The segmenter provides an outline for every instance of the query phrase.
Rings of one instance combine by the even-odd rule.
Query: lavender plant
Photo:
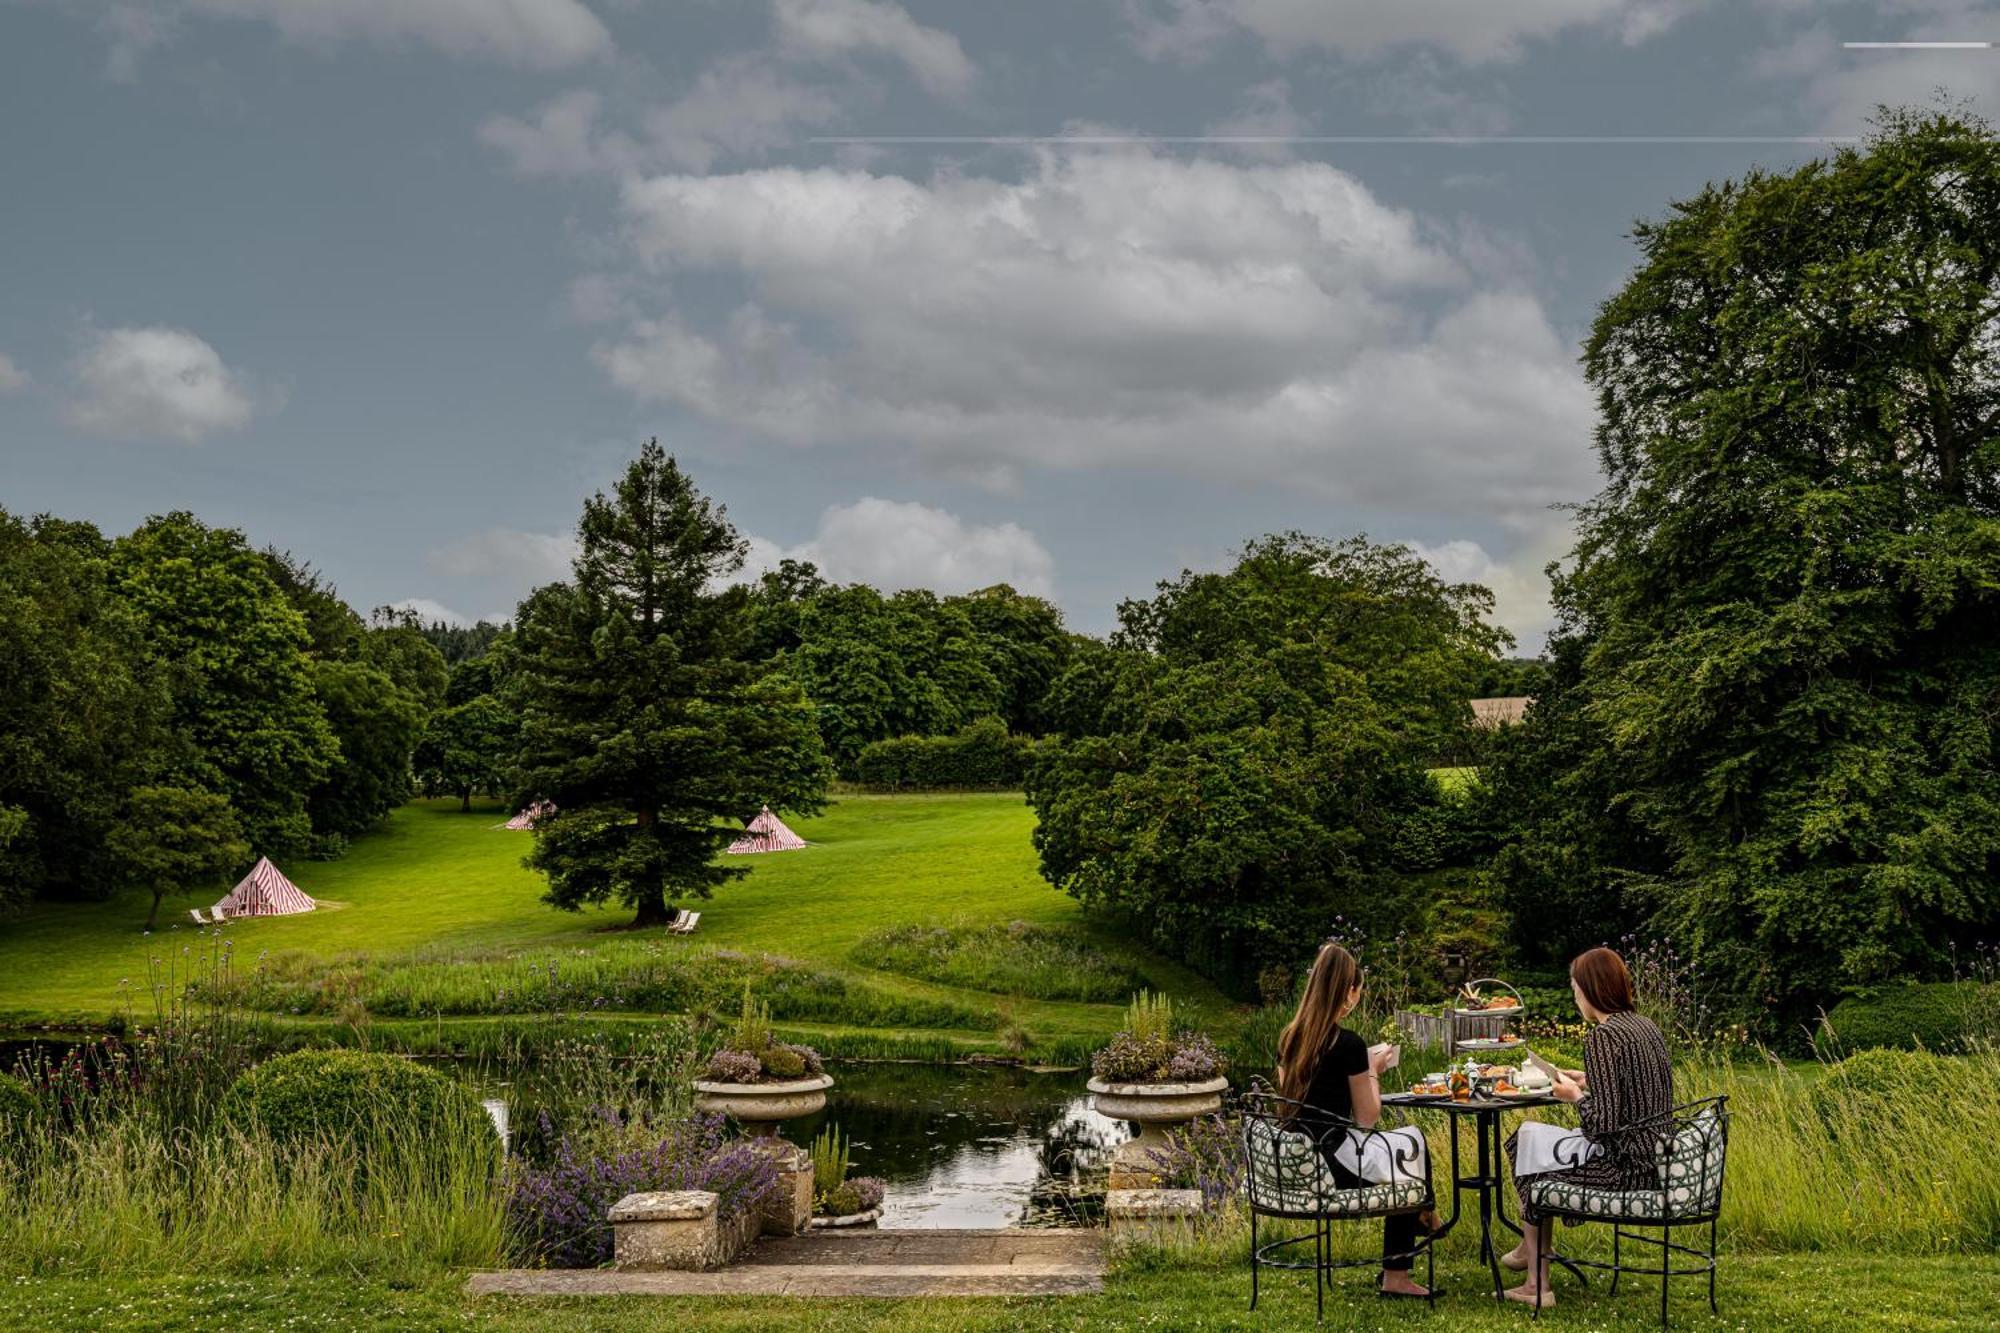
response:
[[[548,1168],[517,1168],[507,1196],[508,1247],[516,1263],[557,1267],[592,1267],[610,1261],[613,1234],[606,1217],[612,1205],[628,1193],[669,1190],[706,1190],[718,1195],[718,1217],[725,1225],[765,1204],[778,1190],[777,1170],[771,1158],[744,1141],[727,1139],[721,1116],[698,1114],[672,1128],[652,1146],[596,1155],[565,1136]]]
[[[1246,1159],[1238,1128],[1218,1114],[1195,1118],[1166,1132],[1167,1146],[1147,1153],[1163,1188],[1200,1190],[1206,1208],[1215,1209],[1239,1193],[1246,1167]]]

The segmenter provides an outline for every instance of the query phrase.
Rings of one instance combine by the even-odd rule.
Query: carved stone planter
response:
[[[821,1074],[783,1082],[748,1084],[696,1080],[693,1085],[697,1094],[695,1105],[701,1111],[723,1114],[738,1122],[753,1135],[778,1136],[778,1122],[817,1113],[825,1107],[825,1091],[835,1083],[831,1075]]]
[[[1150,1154],[1167,1148],[1165,1131],[1172,1126],[1219,1111],[1227,1079],[1220,1076],[1196,1083],[1154,1084],[1112,1083],[1094,1077],[1087,1084],[1097,1112],[1109,1118],[1131,1121],[1140,1125],[1140,1136],[1120,1146],[1113,1156],[1109,1186],[1111,1190],[1153,1188],[1159,1181]]]

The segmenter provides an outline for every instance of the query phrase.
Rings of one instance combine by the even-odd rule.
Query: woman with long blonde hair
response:
[[[1362,1129],[1374,1129],[1381,1114],[1379,1078],[1389,1058],[1388,1048],[1372,1053],[1364,1040],[1341,1022],[1360,1002],[1364,974],[1353,956],[1340,944],[1329,941],[1317,953],[1296,1013],[1279,1038],[1277,1084],[1280,1096],[1300,1104],[1295,1118],[1317,1141],[1340,1188],[1361,1188],[1370,1183],[1359,1174],[1360,1154],[1338,1152],[1346,1137],[1343,1121]],[[1382,1293],[1393,1296],[1426,1297],[1429,1291],[1409,1277],[1419,1229],[1436,1230],[1435,1212],[1421,1214],[1406,1213],[1384,1216]]]

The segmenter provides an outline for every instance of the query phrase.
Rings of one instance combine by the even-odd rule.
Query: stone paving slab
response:
[[[471,1294],[576,1296],[583,1295],[754,1295],[852,1297],[1001,1296],[1085,1294],[1101,1290],[1104,1269],[1103,1238],[1097,1231],[940,1231],[825,1233],[760,1241],[752,1252],[731,1268],[710,1272],[639,1272],[611,1270],[514,1270],[473,1274],[466,1287]]]

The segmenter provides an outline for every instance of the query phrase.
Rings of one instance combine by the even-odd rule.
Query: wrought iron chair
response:
[[[1419,1170],[1417,1154],[1404,1137],[1359,1127],[1349,1120],[1283,1097],[1261,1080],[1253,1080],[1241,1106],[1246,1163],[1244,1187],[1250,1208],[1252,1289],[1250,1309],[1256,1309],[1261,1267],[1315,1271],[1316,1312],[1323,1318],[1325,1292],[1334,1270],[1379,1264],[1380,1258],[1335,1260],[1332,1255],[1330,1223],[1423,1212],[1435,1204],[1427,1170]],[[1328,1163],[1330,1151],[1345,1138],[1353,1139],[1361,1159],[1371,1155],[1371,1143],[1382,1142],[1391,1165],[1389,1183],[1343,1187]],[[1259,1243],[1258,1218],[1311,1222],[1312,1233]],[[1433,1236],[1420,1233],[1412,1250],[1385,1257],[1424,1257],[1431,1304],[1436,1300]],[[1283,1257],[1286,1250],[1309,1242],[1314,1246],[1312,1260]],[[1303,1126],[1327,1126],[1313,1133]]]
[[[1668,1282],[1672,1276],[1707,1275],[1710,1310],[1715,1313],[1716,1223],[1721,1208],[1729,1119],[1725,1095],[1679,1105],[1661,1116],[1594,1137],[1602,1145],[1627,1136],[1656,1140],[1658,1159],[1658,1185],[1628,1189],[1597,1187],[1535,1177],[1526,1186],[1527,1201],[1542,1215],[1582,1222],[1609,1222],[1613,1229],[1613,1255],[1610,1263],[1568,1256],[1567,1262],[1612,1272],[1611,1293],[1615,1295],[1620,1274],[1660,1276],[1662,1328],[1668,1327]],[[1636,1267],[1622,1262],[1622,1244],[1629,1241],[1659,1248],[1660,1267]],[[1706,1224],[1709,1239],[1705,1250],[1672,1240],[1675,1229]],[[1567,1165],[1580,1165],[1588,1146],[1580,1134],[1572,1146],[1558,1145],[1557,1156]],[[1660,1229],[1658,1238],[1631,1230],[1636,1226]],[[1674,1267],[1676,1255],[1701,1262],[1685,1267]]]

